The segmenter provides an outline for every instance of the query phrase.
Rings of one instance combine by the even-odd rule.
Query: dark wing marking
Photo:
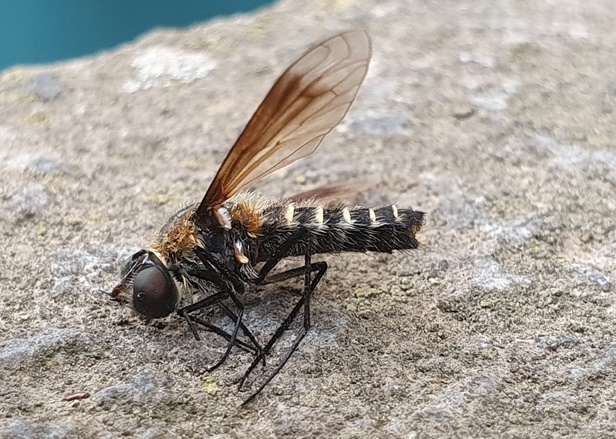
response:
[[[351,105],[367,72],[371,53],[370,38],[364,30],[358,30],[337,35],[312,48],[290,66],[279,78],[256,111],[223,162],[197,210],[198,218],[207,218],[226,201],[239,191],[248,187],[263,177],[315,151],[323,139],[344,117]]]

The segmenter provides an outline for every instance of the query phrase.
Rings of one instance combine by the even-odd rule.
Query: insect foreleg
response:
[[[198,317],[194,316],[189,316],[190,321],[197,323],[202,326],[207,330],[212,332],[228,340],[231,340],[232,335],[223,330],[216,326],[209,323]],[[242,349],[250,353],[257,355],[260,352],[254,346],[247,343],[239,339],[235,339],[235,344]]]
[[[214,275],[218,279],[214,279],[215,284],[222,286],[226,286],[225,290],[214,294],[200,301],[186,307],[178,311],[188,322],[191,329],[198,339],[193,321],[202,324],[194,318],[188,314],[194,311],[206,308],[214,304],[219,305],[235,322],[234,329],[227,339],[228,344],[225,352],[219,360],[212,366],[208,369],[211,371],[222,365],[229,355],[232,347],[236,343],[238,331],[241,328],[254,345],[255,351],[259,354],[262,350],[259,344],[251,332],[242,322],[244,306],[235,293],[243,294],[244,288],[242,281],[237,275],[221,264],[206,250],[196,246],[193,251],[205,266],[209,266],[213,268],[214,273],[210,272],[210,276]],[[237,314],[233,313],[226,305],[222,304],[222,300],[226,299],[227,297],[231,299],[237,308]],[[211,325],[205,325],[209,330]],[[225,332],[219,328],[221,332]]]
[[[194,336],[197,340],[201,340],[193,323],[194,317],[189,314],[192,312],[198,310],[207,308],[212,305],[218,303],[226,298],[228,294],[224,291],[222,291],[211,295],[199,301],[178,310],[177,313],[184,318],[187,322]]]
[[[187,321],[196,339],[201,340],[192,321],[197,322],[209,330],[218,334],[224,333],[223,337],[229,340],[231,336],[225,331],[208,323],[204,324],[202,319],[199,319],[187,313],[206,308],[216,303],[235,323],[239,318],[229,307],[224,304],[223,300],[227,298],[228,294],[225,290],[207,297],[201,301],[186,307],[178,311]],[[212,282],[216,285],[221,285],[220,273],[210,265],[208,269],[204,268],[192,269],[186,272],[188,276],[202,280],[206,280]],[[253,349],[260,353],[260,346],[252,334],[240,319],[240,326],[245,335],[253,342]],[[203,286],[198,282],[190,282],[194,288],[205,292]],[[212,330],[213,326],[216,330]]]

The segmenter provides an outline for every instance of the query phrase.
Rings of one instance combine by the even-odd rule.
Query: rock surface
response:
[[[616,112],[616,11],[611,0],[543,2],[378,0],[308,2],[289,0],[252,15],[219,20],[182,31],[157,31],[116,50],[58,65],[10,69],[0,75],[0,231],[4,243],[0,258],[0,436],[8,438],[97,438],[372,437],[429,438],[456,437],[607,437],[616,435],[616,304],[613,281],[616,271]],[[273,197],[291,195],[334,180],[374,178],[379,182],[362,196],[361,203],[377,206],[391,202],[429,212],[420,250],[401,254],[327,257],[330,268],[313,301],[313,329],[283,371],[248,408],[238,406],[249,393],[237,391],[235,383],[252,357],[237,349],[226,364],[210,375],[205,370],[224,350],[224,341],[205,333],[198,343],[177,317],[149,324],[110,303],[105,295],[118,279],[119,265],[134,249],[145,246],[168,215],[184,202],[201,198],[220,161],[278,74],[311,44],[348,28],[367,28],[372,36],[374,53],[370,73],[352,110],[316,154],[260,183],[259,191]],[[278,289],[247,294],[247,322],[264,341],[294,303],[295,295]],[[270,362],[283,355],[293,337],[283,339]],[[255,389],[264,372],[258,370],[248,388]],[[91,398],[66,400],[86,391]]]

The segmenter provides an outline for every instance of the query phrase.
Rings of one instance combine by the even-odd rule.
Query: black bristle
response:
[[[286,210],[272,206],[265,216],[267,219],[263,227],[258,245],[260,261],[266,259],[277,246],[301,226],[310,231],[312,249],[312,253],[353,252],[364,252],[369,251],[390,253],[394,250],[414,249],[419,245],[414,234],[423,224],[425,213],[408,209],[397,209],[393,206],[387,206],[373,210],[373,216],[368,208],[358,207],[347,209],[340,207],[323,210],[323,223],[317,222],[316,207],[298,207],[294,209],[293,222],[289,224],[282,213]],[[304,244],[299,243],[290,249],[288,257],[304,254]]]

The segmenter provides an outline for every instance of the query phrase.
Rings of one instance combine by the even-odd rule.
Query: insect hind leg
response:
[[[259,356],[267,355],[273,346],[289,328],[303,307],[304,311],[304,322],[292,346],[283,359],[254,393],[241,404],[245,405],[251,402],[281,370],[295,351],[307,333],[311,326],[310,313],[310,300],[313,293],[327,269],[327,262],[321,262],[312,263],[310,243],[306,242],[305,261],[304,266],[288,270],[269,277],[263,277],[261,283],[264,284],[269,284],[285,280],[304,275],[304,290],[302,296],[287,317],[279,327],[263,349],[262,353],[255,358],[243,376],[239,383],[239,388],[242,388],[246,380],[259,362]],[[286,243],[281,247],[290,247],[294,242]],[[315,278],[311,279],[312,272],[316,272]],[[264,268],[269,267],[267,262]],[[282,258],[278,258],[277,262]],[[275,262],[270,269],[275,265]]]

